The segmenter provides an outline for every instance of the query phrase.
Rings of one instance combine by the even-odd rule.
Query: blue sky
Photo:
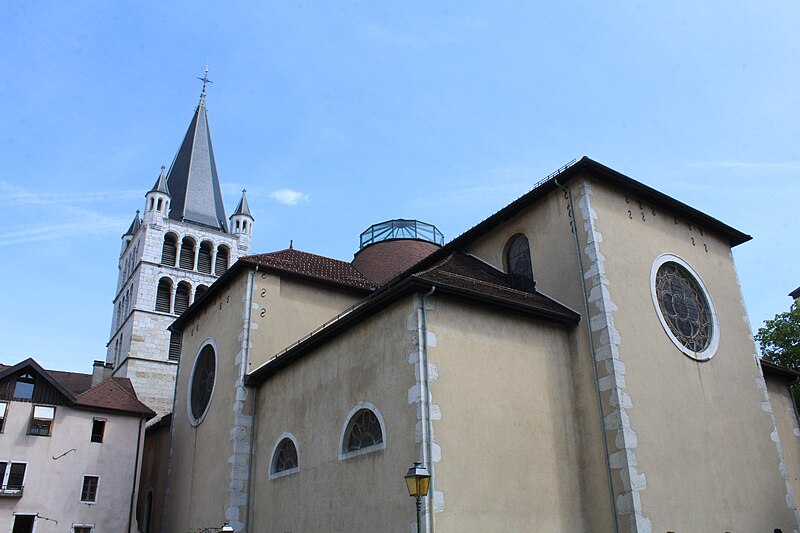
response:
[[[4,212],[0,246],[0,362],[13,363],[31,355],[46,367],[89,372],[92,359],[103,359],[111,321],[120,240],[163,164],[170,164],[197,104],[203,67],[210,66],[209,118],[228,213],[245,186],[256,221],[253,252],[286,248],[291,238],[302,249],[350,261],[361,231],[373,223],[396,217],[416,218],[436,224],[449,240],[530,189],[535,182],[574,158],[587,155],[754,236],[754,240],[735,249],[734,254],[753,326],[789,307],[788,292],[800,285],[796,199],[800,194],[800,43],[798,2],[616,2],[474,2],[216,2],[2,2],[0,8],[0,206]]]

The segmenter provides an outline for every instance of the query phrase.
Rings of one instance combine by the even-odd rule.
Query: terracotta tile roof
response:
[[[379,242],[365,247],[355,254],[352,264],[360,273],[379,284],[387,282],[404,272],[423,259],[440,248],[437,244],[426,241],[411,239],[397,239]]]
[[[413,274],[413,276],[434,283],[439,287],[445,286],[464,291],[472,296],[489,298],[497,301],[513,303],[558,320],[577,323],[580,317],[577,313],[560,303],[536,291],[528,292],[512,288],[507,274],[472,256],[459,252],[454,252],[435,265],[424,271]]]
[[[143,415],[148,417],[155,416],[154,412],[136,398],[129,379],[112,377],[87,390],[79,395],[74,403],[75,407],[97,408]]]
[[[240,260],[255,265],[261,265],[282,271],[298,274],[307,277],[362,289],[372,289],[376,287],[375,283],[362,274],[350,263],[290,248],[283,251],[247,256]]]
[[[92,387],[92,375],[88,374],[62,371],[48,370],[52,377],[56,380],[66,389],[76,396]]]

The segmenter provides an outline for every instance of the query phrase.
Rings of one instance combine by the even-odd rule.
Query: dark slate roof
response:
[[[133,386],[128,378],[109,378],[92,388],[93,375],[89,374],[43,369],[34,359],[30,358],[12,366],[0,364],[0,380],[24,368],[31,368],[45,379],[59,391],[70,403],[71,407],[96,410],[113,411],[144,416],[151,418],[156,414],[138,399]]]
[[[149,418],[155,416],[154,412],[145,405],[136,397],[129,379],[112,377],[87,390],[79,395],[73,405],[80,408],[94,408],[142,415]]]
[[[169,195],[169,188],[167,183],[167,179],[165,175],[165,169],[166,167],[162,165],[160,174],[151,190],[148,192],[156,192],[163,193]]]
[[[427,241],[412,239],[397,239],[378,242],[361,249],[355,254],[352,264],[361,273],[379,284],[382,284],[392,279],[440,248],[437,244]]]
[[[281,271],[295,274],[314,279],[362,289],[373,289],[378,285],[363,275],[350,263],[290,248],[281,251],[269,253],[247,256],[241,259],[246,263],[264,266]]]
[[[139,213],[141,213],[137,209],[134,219],[131,224],[124,236],[130,235],[134,235],[141,225],[141,221]]]
[[[239,215],[244,215],[253,218],[247,201],[246,194],[246,190],[242,190],[242,196],[232,216]]]
[[[167,178],[167,183],[171,198],[170,218],[198,224],[227,232],[225,212],[220,187],[210,134],[204,97],[201,98],[187,132],[171,166]]]
[[[796,298],[800,297],[800,287],[789,293],[789,296],[795,299],[798,299]]]
[[[776,377],[788,382],[793,382],[800,378],[800,372],[788,368],[762,359],[759,360],[764,374],[769,376]]]

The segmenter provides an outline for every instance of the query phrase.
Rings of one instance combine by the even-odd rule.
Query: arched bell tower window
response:
[[[208,286],[204,285],[200,285],[196,287],[194,301],[196,301],[200,299],[207,292],[208,288]]]
[[[161,264],[169,266],[175,266],[176,262],[177,244],[177,238],[172,234],[165,235],[162,250]]]
[[[215,274],[218,276],[222,275],[228,268],[229,258],[229,248],[225,246],[219,246],[217,251],[215,269]]]
[[[172,283],[170,279],[165,277],[160,279],[158,285],[157,289],[155,310],[160,312],[169,313],[170,311],[170,307],[172,287]]]
[[[198,258],[198,272],[210,274],[212,273],[212,258],[213,244],[208,241],[203,241],[200,246]]]
[[[175,295],[174,313],[180,315],[188,308],[190,299],[191,287],[187,282],[183,281],[178,283]]]
[[[511,285],[515,289],[528,292],[535,291],[535,282],[533,274],[530,249],[528,240],[526,236],[522,234],[518,234],[511,238],[507,247],[506,258],[507,268]]]
[[[180,255],[180,268],[190,270],[194,270],[195,264],[195,241],[189,237],[185,237],[182,241]]]

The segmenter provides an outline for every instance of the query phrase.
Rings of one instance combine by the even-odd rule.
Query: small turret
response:
[[[161,222],[169,213],[171,196],[170,195],[165,174],[166,167],[162,165],[160,174],[151,190],[146,195],[146,208],[144,218],[146,224]]]
[[[234,212],[230,218],[230,232],[238,237],[239,241],[239,246],[243,253],[249,253],[252,236],[252,230],[254,219],[251,214],[246,196],[246,189],[242,191],[242,196]]]
[[[121,255],[127,249],[135,234],[141,225],[140,212],[141,211],[137,210],[134,219],[126,232],[122,237],[122,244]]]

